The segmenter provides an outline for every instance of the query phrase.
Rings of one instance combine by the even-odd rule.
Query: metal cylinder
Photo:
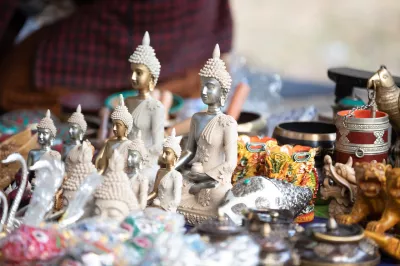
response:
[[[380,111],[376,111],[376,115],[373,119],[371,110],[355,110],[353,113],[350,109],[338,112],[335,118],[335,124],[337,129],[335,149],[335,156],[336,162],[346,163],[349,157],[352,157],[353,162],[369,162],[373,160],[380,162],[387,159],[390,146],[390,126],[388,114]]]

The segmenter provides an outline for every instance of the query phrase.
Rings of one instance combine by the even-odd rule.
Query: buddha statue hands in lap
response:
[[[63,145],[62,158],[64,161],[67,157],[69,152],[77,145],[81,145],[87,129],[87,124],[85,120],[84,116],[81,111],[81,105],[78,105],[76,112],[73,113],[69,118],[67,122],[68,122],[69,126],[69,135],[70,139],[66,142]],[[67,169],[67,164],[66,167]]]
[[[181,154],[180,140],[183,138],[175,136],[175,129],[173,129],[171,135],[165,141],[163,147],[163,153],[160,157],[160,161],[164,167],[160,168],[157,173],[156,181],[155,182],[153,191],[149,194],[148,199],[149,203],[152,203],[152,206],[159,207],[167,211],[176,212],[177,209],[181,201],[182,187],[182,177],[181,173],[175,170],[175,166]]]
[[[50,110],[47,110],[46,115],[37,125],[38,141],[40,148],[31,150],[28,154],[27,161],[27,166],[28,168],[35,164],[44,154],[48,153],[48,155],[61,160],[61,154],[56,151],[51,149],[53,143],[56,136],[57,130],[52,119],[51,120],[51,115]]]
[[[132,74],[131,78],[133,90],[138,91],[138,95],[134,97],[129,97],[126,102],[128,109],[132,113],[133,123],[132,133],[129,135],[129,139],[133,140],[136,131],[140,130],[142,138],[149,152],[150,158],[151,171],[145,171],[149,177],[154,178],[158,169],[157,160],[162,151],[162,146],[164,138],[164,134],[165,114],[164,107],[161,102],[151,97],[151,93],[154,89],[157,83],[160,73],[161,66],[159,61],[156,56],[154,49],[150,45],[150,38],[148,32],[146,32],[143,39],[142,45],[139,45],[129,59],[131,66]]]
[[[121,155],[125,158],[124,162],[126,161],[128,148],[131,142],[127,137],[132,129],[132,117],[124,103],[124,99],[122,95],[120,95],[120,102],[111,115],[111,119],[113,124],[113,130],[114,136],[106,141],[96,160],[96,167],[100,175],[107,171],[108,166],[108,162],[113,154],[114,150],[118,150]]]
[[[185,176],[184,187],[182,195],[182,201],[178,211],[184,214],[189,223],[196,224],[212,216],[217,216],[218,207],[226,193],[232,186],[230,182],[232,174],[236,166],[237,160],[237,122],[230,116],[222,113],[221,108],[225,104],[231,85],[231,78],[226,68],[225,64],[220,58],[219,46],[216,45],[212,58],[208,60],[200,72],[201,82],[202,82],[201,97],[204,103],[208,105],[208,112],[200,112],[193,115],[191,120],[190,131],[188,139],[187,147],[176,167],[192,167],[191,171]]]

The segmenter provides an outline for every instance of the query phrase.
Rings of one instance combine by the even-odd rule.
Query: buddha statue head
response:
[[[127,165],[129,169],[136,169],[138,170],[147,167],[149,167],[149,154],[141,137],[141,130],[137,131],[133,139],[128,147],[128,150]]]
[[[87,124],[85,120],[84,116],[81,111],[81,105],[78,105],[76,112],[74,112],[68,120],[69,126],[69,135],[71,139],[71,140],[78,141],[82,142],[87,129]]]
[[[220,58],[220,51],[218,43],[215,47],[212,58],[208,60],[199,73],[201,80],[202,87],[201,92],[201,97],[204,103],[208,105],[220,106],[224,106],[229,92],[231,87],[232,80],[230,75],[226,68],[225,62]]]
[[[176,133],[175,128],[173,128],[170,136],[166,138],[166,139],[163,146],[163,153],[161,156],[160,161],[164,164],[165,164],[167,168],[173,168],[179,159],[181,155],[182,150],[180,144],[180,142],[182,138],[181,136],[177,137],[176,138]]]
[[[127,107],[125,105],[123,97],[121,93],[120,97],[120,101],[118,106],[116,107],[111,115],[111,117],[113,124],[113,132],[116,137],[119,138],[127,137],[130,132],[131,132],[133,125],[133,120],[132,116],[129,112]]]
[[[50,110],[47,110],[46,115],[38,124],[37,126],[38,140],[39,145],[43,148],[44,147],[49,147],[53,145],[53,142],[56,136],[57,130],[52,119],[51,120],[51,115]]]
[[[109,161],[108,168],[101,185],[97,189],[94,195],[95,200],[94,207],[94,213],[96,216],[105,217],[118,220],[123,220],[123,218],[129,214],[129,212],[138,208],[138,202],[130,186],[130,182],[124,170],[125,166],[125,162],[122,155],[116,149]]]
[[[130,56],[129,61],[131,64],[132,75],[131,80],[133,89],[146,92],[154,90],[158,80],[160,73],[161,66],[159,61],[156,56],[154,49],[150,45],[150,39],[149,34],[150,33],[146,32],[143,38],[142,44],[138,46],[132,55]]]

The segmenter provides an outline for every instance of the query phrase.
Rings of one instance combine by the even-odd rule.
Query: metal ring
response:
[[[246,149],[250,152],[261,152],[266,150],[266,145],[265,143],[255,142],[251,142],[246,144]],[[262,146],[259,148],[251,148],[254,146]]]
[[[358,158],[363,158],[364,156],[364,150],[359,147],[355,152],[355,156]]]

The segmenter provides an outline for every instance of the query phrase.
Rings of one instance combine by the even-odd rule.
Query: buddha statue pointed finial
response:
[[[146,46],[150,46],[150,37],[148,31],[146,31],[143,38],[142,43],[142,45]]]
[[[213,58],[215,59],[219,59],[220,57],[220,51],[219,44],[216,44],[216,45],[213,52]]]

